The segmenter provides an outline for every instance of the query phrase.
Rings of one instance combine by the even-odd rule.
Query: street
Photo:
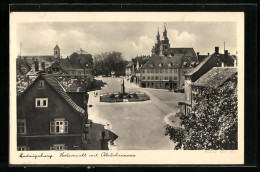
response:
[[[178,110],[178,102],[184,99],[184,93],[179,93],[169,92],[168,90],[147,88],[141,88],[135,84],[125,80],[125,88],[126,92],[144,92],[150,96],[151,100],[142,102],[123,102],[113,103],[99,102],[99,96],[105,93],[120,92],[121,88],[121,82],[122,78],[100,77],[95,79],[105,81],[105,87],[97,91],[99,95],[94,97],[94,91],[89,92],[89,100],[88,104],[94,106],[88,109],[89,114],[89,118],[95,122],[103,124],[109,129],[119,136],[115,142],[115,146],[110,146],[109,149],[128,150],[169,150],[174,149],[174,143],[166,136],[164,136],[164,126],[167,124],[178,126],[179,119],[174,117],[175,114]]]

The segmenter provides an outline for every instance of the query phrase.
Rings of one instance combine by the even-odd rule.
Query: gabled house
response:
[[[235,67],[213,67],[213,68],[203,75],[198,79],[190,85],[190,91],[191,89],[190,96],[190,100],[185,102],[179,102],[180,112],[185,113],[185,114],[191,112],[192,108],[195,104],[194,99],[196,96],[200,96],[200,95],[205,88],[210,88],[215,89],[221,87],[225,82],[229,81],[229,79],[235,75],[237,75],[237,68]]]
[[[212,54],[211,54],[208,56],[195,67],[192,71],[185,74],[184,75],[185,79],[184,81],[185,85],[184,90],[185,88],[185,101],[188,102],[191,100],[191,96],[190,85],[193,83],[210,70],[214,67],[231,67],[236,66],[236,60],[233,56],[228,53],[228,50],[225,50],[224,54],[219,53],[219,47],[215,47],[215,52]]]
[[[67,149],[69,150],[82,149],[84,138],[82,134],[84,122],[87,121],[86,116],[86,112],[83,106],[86,101],[86,96],[84,93],[72,96],[66,92],[66,91],[54,77],[50,75],[39,75],[26,89],[21,95],[17,97],[17,150],[62,150]]]

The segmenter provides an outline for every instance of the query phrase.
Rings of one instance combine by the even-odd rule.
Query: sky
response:
[[[61,50],[61,56],[64,58],[81,48],[91,54],[97,54],[112,51],[117,51],[122,52],[124,60],[129,60],[138,55],[151,55],[151,49],[155,42],[158,29],[161,36],[164,29],[164,22],[47,22],[33,22],[29,23],[21,23],[17,25],[16,35],[17,37],[17,48],[19,46],[20,41],[22,45],[21,52],[22,55],[53,55],[53,49],[57,43]],[[214,53],[215,46],[219,46],[220,52],[224,53],[224,40],[225,42],[225,49],[229,51],[231,54],[235,54],[237,50],[237,27],[235,22],[181,22],[168,22],[165,24],[168,32],[168,37],[172,48],[183,47],[190,47],[194,48],[195,52],[200,52],[200,54]]]

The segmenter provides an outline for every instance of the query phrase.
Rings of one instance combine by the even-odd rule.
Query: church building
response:
[[[143,66],[141,69],[141,87],[160,88],[166,88],[171,89],[184,88],[184,78],[183,74],[191,71],[193,67],[198,64],[198,58],[193,48],[187,47],[189,48],[171,48],[169,40],[167,36],[167,30],[165,25],[164,27],[163,36],[161,40],[159,31],[158,31],[155,44],[152,49],[152,55],[149,59]]]

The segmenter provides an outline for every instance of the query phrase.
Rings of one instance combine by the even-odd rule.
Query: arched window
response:
[[[163,67],[163,63],[159,63],[160,68],[162,65]]]
[[[174,65],[171,63],[168,64],[169,68],[170,67]]]

